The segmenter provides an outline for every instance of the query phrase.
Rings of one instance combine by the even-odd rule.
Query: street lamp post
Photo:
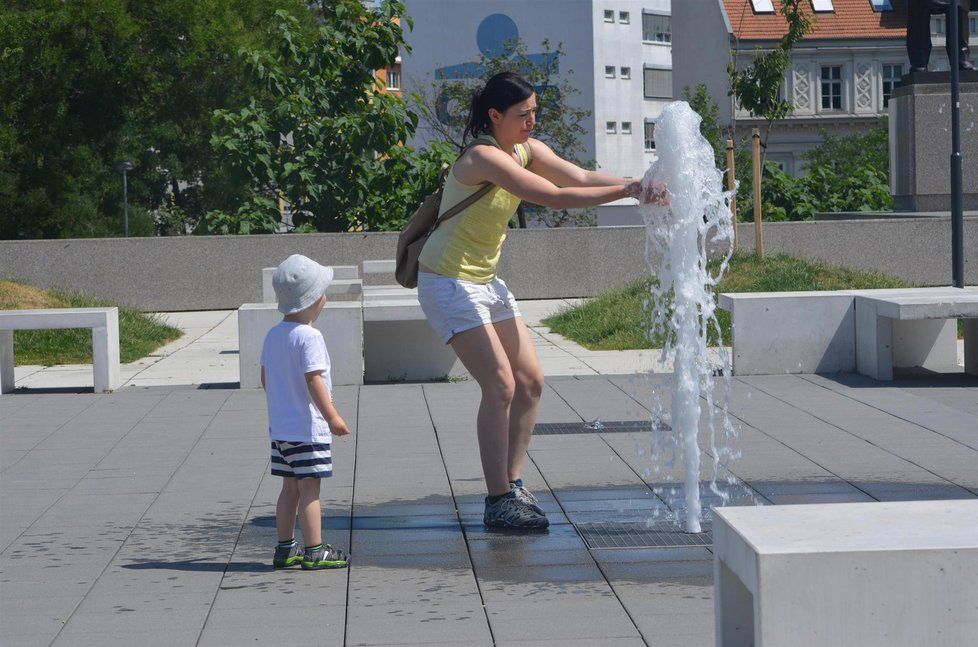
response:
[[[127,172],[133,169],[135,166],[134,162],[128,159],[123,159],[118,162],[116,169],[123,173],[123,195],[124,217],[124,236],[128,238],[129,234],[128,209],[127,186]]]
[[[950,48],[951,96],[952,147],[950,160],[951,184],[951,229],[952,251],[952,277],[953,287],[964,288],[963,249],[963,178],[960,133],[959,65],[960,55],[959,47],[956,41],[958,37],[958,12],[959,0],[952,0],[948,16],[949,27],[947,36],[949,43],[953,37],[956,45]]]

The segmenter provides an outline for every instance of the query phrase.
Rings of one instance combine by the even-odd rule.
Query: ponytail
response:
[[[519,75],[512,72],[501,72],[490,78],[486,85],[474,94],[471,101],[469,115],[463,135],[463,142],[471,136],[476,138],[486,134],[492,134],[492,123],[488,113],[491,108],[504,113],[508,108],[529,98],[534,92],[533,86]]]

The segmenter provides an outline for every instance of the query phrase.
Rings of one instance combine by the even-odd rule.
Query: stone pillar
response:
[[[949,72],[922,72],[904,76],[902,85],[894,90],[889,103],[889,136],[891,176],[891,192],[894,197],[894,208],[898,211],[950,211],[951,203],[950,195],[951,109]],[[963,155],[963,177],[964,207],[965,211],[978,210],[978,73],[961,70],[960,75],[961,148]]]

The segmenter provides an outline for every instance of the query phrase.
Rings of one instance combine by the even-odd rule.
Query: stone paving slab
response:
[[[354,433],[334,441],[335,476],[323,485],[325,539],[352,550],[352,568],[329,572],[275,571],[268,566],[275,537],[274,505],[280,483],[268,474],[265,404],[261,391],[175,387],[130,387],[113,394],[17,393],[0,399],[0,630],[0,644],[33,645],[143,644],[202,645],[277,644],[286,625],[290,641],[329,645],[713,645],[712,553],[709,548],[588,549],[573,523],[644,520],[669,514],[683,493],[651,489],[681,479],[681,467],[650,476],[645,433],[599,433],[539,436],[531,445],[524,476],[553,521],[549,533],[526,536],[486,531],[481,524],[483,485],[473,422],[480,395],[474,383],[378,385],[337,389],[333,397]],[[768,504],[978,497],[975,466],[978,462],[978,380],[960,377],[878,383],[856,376],[776,376],[733,379],[731,412],[743,454],[730,468],[737,502]],[[651,390],[666,388],[662,375],[549,377],[539,421],[648,420]],[[717,504],[720,499],[704,488],[704,503]],[[702,472],[705,488],[712,472],[708,459]]]

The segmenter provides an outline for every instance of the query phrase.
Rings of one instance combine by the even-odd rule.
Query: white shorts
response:
[[[515,298],[501,279],[497,278],[486,284],[472,282],[427,272],[418,272],[418,299],[428,321],[442,340],[447,343],[458,333],[484,325],[501,322],[521,315]]]

